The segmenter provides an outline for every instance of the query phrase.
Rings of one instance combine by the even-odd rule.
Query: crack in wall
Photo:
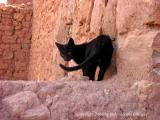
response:
[[[93,10],[94,6],[95,0],[92,0],[91,7],[90,9],[88,18],[87,23],[88,27],[86,32],[89,32],[90,30],[90,26],[92,15]]]

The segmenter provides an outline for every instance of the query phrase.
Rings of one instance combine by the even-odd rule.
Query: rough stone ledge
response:
[[[106,80],[99,82],[94,82],[90,81],[85,78],[82,78],[78,80],[68,80],[64,78],[62,80],[54,81],[0,81],[0,120],[126,120],[130,119],[135,120],[153,120],[160,119],[160,83],[155,83],[148,81],[143,80],[141,81],[136,81],[131,84],[125,80],[119,80],[115,78],[106,81]]]

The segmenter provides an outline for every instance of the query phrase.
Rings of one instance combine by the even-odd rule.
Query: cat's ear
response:
[[[55,42],[56,45],[58,49],[61,49],[59,50],[63,49],[63,45],[62,45],[59,43]]]
[[[74,42],[73,38],[70,38],[68,44],[69,45],[75,45]]]

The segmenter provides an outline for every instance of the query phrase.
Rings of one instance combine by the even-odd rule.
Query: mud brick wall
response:
[[[34,0],[8,0],[7,3],[10,4],[18,4],[31,2]]]
[[[30,50],[31,38],[32,37],[31,32],[32,23],[31,25],[32,17],[32,5],[26,5],[22,4],[24,5],[12,6],[8,5],[4,6],[0,6],[0,79],[12,79],[19,80],[19,79],[23,80],[27,80],[28,72],[28,67]]]

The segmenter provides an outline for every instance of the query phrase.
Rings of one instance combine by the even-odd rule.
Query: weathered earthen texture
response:
[[[5,6],[0,6],[0,79],[12,79],[17,80],[21,79],[22,80],[26,80],[28,77],[29,55],[30,56],[31,37],[32,17],[32,5],[26,5],[12,6],[6,5],[8,6],[3,5]]]
[[[118,79],[114,78],[107,81],[97,82],[88,81],[83,78],[70,76],[68,81],[66,77],[62,79],[64,80],[43,82],[35,81],[30,81],[26,82],[22,81],[1,81],[0,84],[1,93],[0,96],[0,119],[3,120],[126,120],[130,119],[135,120],[160,120],[160,94],[160,84],[143,80],[138,82],[132,82],[132,85],[126,80],[125,84],[119,77]],[[78,78],[78,82],[74,80]]]
[[[34,0],[7,0],[7,4],[19,4],[31,2]]]
[[[65,63],[61,58],[57,49],[54,43],[56,41],[62,43],[66,43],[69,37],[73,37],[76,41],[76,43],[80,43],[88,41],[100,34],[109,34],[112,38],[116,38],[115,46],[116,46],[118,52],[115,54],[116,58],[116,62],[118,74],[125,77],[129,77],[136,80],[157,78],[159,71],[159,53],[157,49],[157,45],[159,44],[160,18],[159,11],[160,13],[160,1],[150,0],[124,0],[81,0],[55,0],[51,1],[35,0],[34,5],[33,38],[32,50],[31,54],[30,71],[29,78],[34,79],[56,79],[61,77],[67,74],[59,68],[59,63]],[[76,65],[72,62],[64,64],[68,65]]]
[[[54,43],[57,41],[61,43],[66,43],[69,37],[73,37],[76,41],[76,43],[80,43],[88,41],[95,37],[99,34],[103,32],[108,33],[114,38],[116,34],[115,21],[115,12],[111,11],[115,9],[115,1],[109,2],[110,6],[107,6],[107,1],[103,0],[76,0],[59,0],[49,1],[35,0],[33,3],[34,7],[33,30],[33,40],[32,44],[31,57],[29,77],[31,79],[39,79],[44,80],[49,79],[51,80],[63,77],[66,73],[59,67],[59,63],[64,63],[60,56],[58,51]],[[70,63],[65,63],[67,65],[76,65],[72,62]],[[109,29],[107,25],[104,29],[104,26],[109,24],[112,20]],[[107,15],[114,16],[112,17],[107,17]],[[110,11],[105,10],[109,9]],[[99,17],[96,16],[101,16]]]
[[[120,74],[124,74],[124,77],[129,76],[133,79],[147,79],[151,80],[153,78],[151,77],[153,70],[154,72],[153,65],[154,65],[158,67],[158,65],[153,62],[153,59],[157,61],[158,62],[159,57],[158,53],[157,55],[153,57],[153,54],[155,54],[155,48],[154,44],[158,45],[160,41],[157,37],[160,31],[160,14],[159,16],[160,8],[160,1],[150,0],[149,1],[145,0],[140,1],[138,0],[117,0],[117,10],[116,23],[118,35],[117,38],[118,49],[117,50],[117,63],[118,73]]]

